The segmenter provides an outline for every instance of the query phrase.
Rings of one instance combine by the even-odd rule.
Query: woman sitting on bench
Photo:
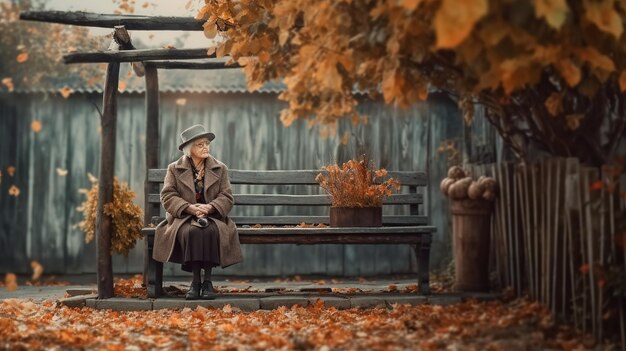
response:
[[[239,239],[235,223],[227,217],[234,204],[234,200],[228,175],[228,167],[209,154],[210,143],[216,138],[214,134],[206,131],[202,125],[195,125],[181,132],[182,143],[178,147],[185,154],[168,166],[161,195],[161,201],[167,213],[166,219],[156,227],[153,256],[156,261],[181,263],[183,270],[193,273],[193,279],[189,290],[186,295],[186,299],[215,299],[211,277],[211,269],[216,266],[225,267],[242,261]],[[204,270],[204,281],[201,280],[201,270]]]

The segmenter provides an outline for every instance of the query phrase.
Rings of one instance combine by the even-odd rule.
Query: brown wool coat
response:
[[[156,227],[153,255],[154,260],[161,262],[176,261],[172,259],[172,254],[177,244],[176,235],[184,223],[191,220],[192,216],[184,212],[185,208],[196,203],[192,169],[186,156],[183,156],[168,166],[161,195],[161,201],[166,211],[166,219]],[[204,197],[223,217],[223,221],[211,218],[216,223],[219,230],[220,258],[222,268],[242,261],[242,256],[236,224],[227,216],[234,204],[234,198],[232,194],[227,166],[209,155],[205,162]]]

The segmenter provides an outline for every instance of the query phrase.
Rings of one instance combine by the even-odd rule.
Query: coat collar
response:
[[[189,159],[189,157],[182,155],[176,162],[176,168],[178,169],[191,171],[191,163]],[[221,167],[220,163],[213,156],[209,155],[209,156],[205,161],[205,170],[212,170]]]
[[[219,162],[212,156],[210,155],[205,161],[205,168],[204,191],[205,198],[208,202],[208,190],[219,178],[217,171],[221,166]],[[177,160],[175,168],[181,171],[179,178],[183,184],[195,193],[195,189],[193,181],[193,173],[190,159],[186,156],[183,155]]]

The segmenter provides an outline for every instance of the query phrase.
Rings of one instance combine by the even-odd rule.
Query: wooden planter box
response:
[[[330,207],[330,227],[378,227],[382,226],[382,207],[369,207],[359,208],[337,207]]]

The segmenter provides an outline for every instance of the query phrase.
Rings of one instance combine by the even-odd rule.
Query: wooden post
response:
[[[158,204],[149,203],[148,199],[149,195],[159,191],[158,186],[148,181],[148,169],[158,168],[159,144],[159,98],[158,71],[155,66],[146,65],[145,70],[145,74],[146,94],[145,98],[146,110],[146,147],[145,151],[146,163],[146,173],[144,187],[145,204],[144,215],[144,226],[148,226],[151,222],[152,216],[158,216],[160,208]],[[151,298],[161,294],[161,283],[157,288],[158,275],[162,273],[162,264],[155,262],[152,258],[152,250],[147,249],[152,247],[150,242],[153,238],[144,237],[144,243],[146,246],[144,252],[144,284],[150,292]],[[160,272],[157,266],[161,265]]]
[[[113,201],[113,189],[116,143],[117,96],[120,63],[110,63],[107,67],[103,99],[103,110],[101,123],[102,131],[99,184],[98,204],[96,224],[97,246],[97,264],[98,298],[103,299],[110,298],[114,295],[111,251],[112,225],[112,218],[104,213],[104,205]]]
[[[150,186],[148,179],[148,170],[158,168],[159,144],[159,97],[158,72],[156,68],[148,65],[146,68],[145,82],[146,86],[146,95],[145,99],[146,109],[146,147],[145,151],[146,163],[145,192],[145,203],[148,204],[148,195],[154,191]],[[145,208],[144,225],[147,226],[151,223],[151,217],[158,214],[159,207],[151,204],[154,208]]]

